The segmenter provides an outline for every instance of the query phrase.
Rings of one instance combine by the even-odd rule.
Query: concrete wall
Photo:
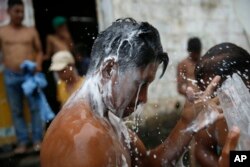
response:
[[[250,15],[249,10],[247,12],[245,7],[250,2],[247,0],[234,1],[232,0],[97,0],[100,30],[105,29],[113,21],[118,18],[125,17],[132,17],[139,21],[147,21],[157,28],[160,33],[163,46],[165,50],[169,53],[170,61],[166,74],[161,80],[156,80],[151,86],[149,92],[149,97],[150,103],[160,103],[159,105],[169,106],[173,107],[175,105],[169,105],[178,100],[184,100],[178,94],[176,88],[176,66],[183,58],[187,56],[186,47],[186,43],[189,37],[196,36],[200,37],[204,46],[203,53],[213,45],[226,41],[235,43],[250,51],[250,47],[247,39],[246,30],[245,31],[242,24],[248,25],[239,20],[240,16],[236,11],[240,11],[244,10],[243,15],[248,16]]]

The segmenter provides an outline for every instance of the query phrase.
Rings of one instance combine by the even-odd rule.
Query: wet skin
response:
[[[169,166],[173,166],[172,163],[182,152],[191,139],[193,133],[189,132],[183,132],[181,135],[177,133],[173,133],[160,145],[154,149],[150,150],[146,150],[145,146],[135,133],[129,131],[131,140],[130,149],[124,141],[119,138],[112,124],[108,121],[107,117],[101,117],[93,111],[90,98],[80,98],[70,103],[66,104],[52,123],[46,134],[42,145],[41,154],[41,165],[44,167],[65,167],[70,166],[79,167],[92,166],[90,167],[109,166],[121,166],[126,164],[129,166]],[[122,108],[126,109],[124,115],[129,114],[136,103],[135,102],[137,91],[140,90],[138,94],[138,102],[147,102],[147,92],[148,84],[154,80],[156,71],[158,64],[152,63],[145,67],[133,72],[139,72],[136,78],[132,78],[129,72],[123,74],[123,79],[119,78],[117,70],[118,66],[114,61],[110,61],[100,70],[102,78],[101,81],[102,88],[109,87],[110,80],[112,84],[112,96],[103,96],[107,98],[103,102],[111,108],[116,107],[118,112]],[[177,142],[179,138],[183,138],[181,142]],[[127,104],[126,98],[131,99]],[[119,84],[114,86],[119,80]],[[180,123],[178,128],[182,128]],[[116,115],[120,115],[120,113],[115,113]],[[179,129],[176,127],[175,131]],[[228,153],[224,155],[227,157]]]
[[[80,99],[73,104],[75,105],[66,106],[62,109],[53,122],[47,132],[42,145],[41,156],[41,164],[46,167],[71,166],[121,166],[124,161],[130,166],[131,162],[131,158],[127,146],[124,142],[119,140],[118,136],[109,121],[105,117],[101,117],[93,113],[90,104],[89,99]],[[157,68],[155,64],[151,64],[146,68],[138,72],[142,75],[135,80],[133,84],[128,85],[130,73],[126,74],[119,82],[120,88],[114,87],[113,86],[112,97],[118,100],[111,99],[112,107],[116,106],[118,108],[124,105],[124,99],[128,97],[132,99],[131,102],[125,110],[124,115],[130,114],[131,110],[135,105],[134,101],[136,98],[136,90],[138,90],[138,80],[143,82],[139,94],[138,101],[142,102],[146,102],[147,98],[147,88],[149,83],[154,79]],[[112,76],[108,75],[102,82],[106,82],[106,78],[111,79],[113,83],[118,81],[117,77],[114,72]],[[143,144],[137,148],[141,150],[141,155],[146,155],[146,150]],[[139,139],[136,143],[142,144]],[[103,75],[106,76],[106,72],[105,70]],[[138,144],[132,144],[132,146],[136,146]],[[133,136],[137,138],[137,136],[133,134]]]
[[[59,51],[65,50],[72,51],[74,43],[73,45],[73,43],[70,32],[69,32],[67,27],[66,25],[62,25],[56,29],[56,33],[52,35],[48,35],[46,41],[46,55],[45,59],[46,59],[50,58],[53,54]]]
[[[195,80],[194,71],[196,64],[199,59],[200,55],[200,53],[190,53],[189,57],[188,57],[179,63],[177,67],[177,84],[178,92],[183,95],[186,96],[186,90],[189,86],[193,87],[193,85],[191,81],[189,80]]]
[[[218,161],[221,155],[223,147],[225,147],[227,142],[227,139],[230,134],[228,131],[228,127],[225,118],[224,118],[220,120],[219,120],[212,125],[205,129],[200,131],[196,134],[195,139],[197,143],[195,147],[195,156],[199,164],[203,167],[218,166],[220,165],[219,161]],[[208,76],[202,80],[204,80],[206,84],[209,82]],[[244,80],[245,84],[249,87],[249,81]],[[201,86],[203,89],[208,85],[204,84],[206,85]],[[212,78],[215,75],[211,75]]]

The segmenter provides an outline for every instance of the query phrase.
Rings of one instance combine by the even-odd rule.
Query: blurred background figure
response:
[[[17,146],[13,153],[19,154],[26,152],[29,142],[29,138],[28,129],[23,115],[23,100],[24,94],[23,90],[21,86],[25,79],[25,75],[21,69],[21,64],[26,60],[36,62],[37,71],[41,71],[41,63],[42,51],[39,36],[35,28],[29,28],[23,25],[22,23],[24,16],[24,6],[22,0],[8,0],[8,11],[10,18],[10,23],[0,29],[0,43],[1,49],[3,53],[3,63],[5,67],[4,72],[4,77],[5,87],[7,94],[8,98],[8,102],[12,113],[12,117],[15,129],[17,140]],[[43,132],[41,119],[38,106],[32,104],[28,97],[29,107],[31,112],[32,120],[31,119],[32,127],[32,136],[33,148],[38,151],[39,151],[42,138],[42,132]]]
[[[49,103],[56,115],[60,108],[59,102],[56,97],[56,84],[57,80],[54,75],[53,72],[49,71],[49,67],[51,63],[51,56],[57,52],[59,51],[66,50],[70,52],[73,48],[73,43],[70,32],[68,30],[66,18],[65,18],[61,16],[57,16],[53,18],[52,22],[52,26],[54,30],[54,34],[51,34],[47,36],[46,41],[46,56],[44,57],[43,66],[43,71],[46,75],[46,79],[47,79],[49,84],[48,85],[46,89],[45,87],[45,93]]]
[[[84,78],[79,76],[75,66],[75,61],[72,55],[69,51],[60,51],[56,53],[55,53],[52,58],[52,62],[50,68],[48,68],[52,71],[55,71],[59,78],[59,80],[57,83],[57,100],[61,103],[61,107],[64,104],[74,91],[75,91],[83,84],[84,80]]]
[[[178,64],[177,69],[177,89],[179,93],[185,97],[186,97],[186,93],[187,87],[191,87],[195,90],[199,90],[198,89],[196,85],[197,81],[196,82],[194,72],[197,62],[199,61],[201,54],[202,45],[200,39],[197,37],[193,37],[188,39],[187,45],[188,57],[183,60]],[[189,125],[191,116],[192,115],[194,114],[193,110],[193,106],[186,98],[182,112],[180,122],[183,122],[182,125],[184,128],[180,130],[183,130]],[[189,152],[189,160],[191,165],[194,166],[196,165],[195,157],[194,156],[194,140],[191,141],[190,148],[192,148],[186,152]],[[182,157],[183,160],[187,157]],[[181,120],[186,120],[184,121]]]
[[[186,96],[186,90],[188,86],[192,86],[196,83],[194,74],[194,70],[197,63],[200,58],[201,54],[202,45],[200,39],[196,37],[194,37],[189,39],[187,45],[188,57],[183,60],[178,64],[177,71],[177,84],[178,92],[183,95]]]
[[[59,51],[64,50],[72,51],[73,47],[73,43],[71,35],[68,29],[67,24],[66,18],[65,18],[61,16],[56,16],[52,21],[52,25],[54,29],[55,33],[47,36],[46,53],[46,58],[50,58],[53,54]]]

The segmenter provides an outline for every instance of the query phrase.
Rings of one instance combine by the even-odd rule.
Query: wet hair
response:
[[[146,22],[137,23],[134,19],[130,18],[116,20],[112,25],[102,32],[99,35],[95,41],[92,48],[91,59],[88,74],[98,69],[106,57],[114,56],[117,57],[119,68],[119,70],[124,71],[131,67],[145,67],[152,62],[156,62],[163,63],[163,69],[162,73],[160,77],[164,75],[168,62],[168,57],[167,53],[163,52],[159,34],[156,28]]]
[[[217,45],[216,45],[207,51],[197,64],[195,70],[195,76],[197,80],[200,87],[204,89],[206,86],[203,81],[205,79],[210,79],[211,80],[214,76],[218,75],[222,77],[221,82],[222,83],[228,76],[232,76],[232,74],[237,73],[240,75],[244,82],[249,81],[250,71],[250,56],[248,52],[242,48],[234,44],[230,43],[222,43]]]
[[[201,51],[202,45],[200,39],[197,37],[192,37],[194,38],[190,38],[188,41],[187,51],[190,52],[196,52],[196,53]]]
[[[8,0],[8,7],[9,9],[16,5],[24,5],[22,0]]]

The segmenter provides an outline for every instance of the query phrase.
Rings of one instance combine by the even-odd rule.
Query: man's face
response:
[[[139,104],[142,104],[147,102],[147,93],[149,84],[154,80],[159,63],[152,63],[143,68],[137,68],[129,69],[113,78],[110,82],[110,83],[105,86],[107,91],[106,96],[104,92],[104,102],[107,107],[115,112],[116,115],[120,117],[124,117],[130,115],[136,109]]]
[[[24,17],[24,6],[22,5],[15,5],[11,7],[11,9],[10,7],[8,11],[10,16],[11,21],[16,25],[21,25]]]
[[[64,24],[56,28],[56,30],[57,34],[58,34],[63,37],[67,34],[64,33],[68,33],[68,29],[66,24]]]
[[[59,76],[60,79],[66,82],[69,81],[70,81],[71,77],[72,78],[74,71],[73,66],[72,65],[68,65],[67,67],[62,70],[58,71],[57,72]]]

